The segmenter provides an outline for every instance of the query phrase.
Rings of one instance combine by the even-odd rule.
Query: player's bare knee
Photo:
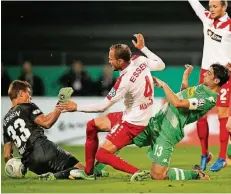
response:
[[[110,121],[106,116],[102,116],[94,119],[97,130],[104,131],[109,131],[110,129]]]

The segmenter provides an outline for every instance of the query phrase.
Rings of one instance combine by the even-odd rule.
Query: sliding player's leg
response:
[[[151,178],[155,180],[182,180],[203,179],[209,179],[209,177],[199,170],[186,170],[175,168],[168,168],[173,151],[175,146],[181,139],[178,132],[176,131],[177,129],[170,128],[169,130],[164,130],[160,131],[159,135],[156,139],[156,140],[155,144],[151,145],[148,152],[148,156],[149,158],[152,162],[151,174]],[[132,176],[131,181],[142,180],[143,175],[141,171],[136,173]],[[177,132],[175,136],[170,132],[173,131]]]

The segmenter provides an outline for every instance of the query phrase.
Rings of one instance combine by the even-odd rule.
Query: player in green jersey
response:
[[[155,83],[164,89],[169,102],[165,104],[161,110],[150,121],[145,131],[135,138],[133,143],[140,147],[145,146],[150,146],[148,154],[153,163],[152,164],[151,175],[153,179],[164,180],[162,179],[179,180],[202,179],[209,179],[201,170],[183,170],[175,168],[173,169],[168,169],[168,167],[171,155],[175,146],[184,136],[183,127],[187,124],[192,123],[207,113],[215,105],[217,94],[216,92],[219,91],[220,86],[227,82],[229,75],[228,70],[222,66],[217,64],[215,64],[205,73],[204,84],[194,87],[188,88],[188,77],[192,69],[189,65],[184,73],[182,85],[182,92],[178,93],[177,95],[173,93],[166,83],[154,78]],[[118,121],[119,123],[121,118],[118,113],[111,113],[94,119],[96,134],[100,131],[109,131],[112,127],[116,125],[116,122],[112,123],[109,115],[111,114],[118,116]],[[139,171],[133,175],[131,180],[139,180],[147,176],[146,171]],[[96,163],[95,170],[100,172],[104,166],[104,165]],[[81,178],[88,179],[88,177],[83,172]]]
[[[195,122],[215,106],[218,93],[217,93],[222,85],[228,81],[229,77],[228,69],[218,64],[213,64],[205,74],[204,83],[200,85],[192,87],[188,87],[188,69],[185,72],[183,83],[183,90],[177,94],[173,93],[166,83],[160,80],[153,78],[156,85],[164,89],[168,102],[164,104],[160,111],[155,116],[150,119],[149,123],[144,132],[143,132],[132,140],[139,147],[150,145],[148,156],[152,162],[151,177],[156,180],[166,180],[164,179],[174,180],[209,179],[209,177],[199,169],[195,170],[184,170],[176,168],[168,168],[173,150],[176,144],[182,140],[184,136],[183,128],[188,124]],[[140,180],[146,175],[145,171],[139,171],[132,176],[131,181]]]

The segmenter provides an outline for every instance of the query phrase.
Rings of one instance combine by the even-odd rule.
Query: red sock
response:
[[[202,155],[208,154],[208,145],[209,129],[207,119],[207,117],[202,117],[204,118],[199,119],[197,123],[197,133],[200,140],[202,152]]]
[[[220,148],[219,157],[225,159],[226,157],[227,148],[229,139],[229,133],[226,127],[226,124],[228,120],[228,118],[221,118],[219,119],[220,125]]]
[[[97,161],[99,161],[101,163],[107,164],[118,170],[132,174],[133,174],[139,170],[139,169],[129,164],[125,161],[122,159],[118,157],[113,154],[112,154],[105,149],[104,148],[100,148],[97,153],[96,156]]]
[[[99,143],[98,136],[97,132],[98,134],[97,128],[96,128],[94,119],[87,123],[86,130],[86,135],[85,152],[85,159],[86,163],[85,172],[87,174],[92,174],[94,169],[95,156],[98,148],[98,141]]]

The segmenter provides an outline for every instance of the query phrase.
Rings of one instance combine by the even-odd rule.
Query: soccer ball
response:
[[[22,163],[20,158],[10,158],[12,159],[8,160],[5,166],[5,171],[8,177],[13,178],[23,178],[25,175],[27,171],[27,170],[23,164]]]

